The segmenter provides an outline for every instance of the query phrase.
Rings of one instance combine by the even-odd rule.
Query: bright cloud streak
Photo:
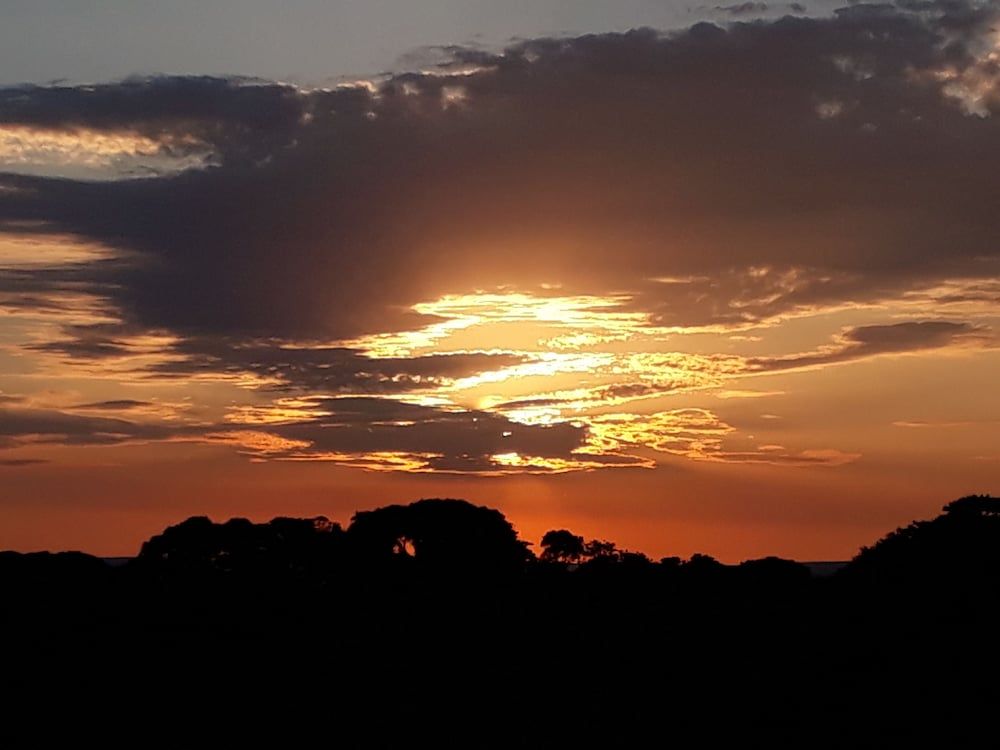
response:
[[[168,137],[164,140],[157,140],[141,134],[126,131],[112,132],[82,128],[68,129],[50,129],[13,125],[0,125],[0,171],[28,174],[72,174],[93,179],[112,179],[120,177],[175,172],[203,166],[208,162],[211,152],[205,145],[190,137]]]

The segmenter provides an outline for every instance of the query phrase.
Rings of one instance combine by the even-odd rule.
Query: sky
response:
[[[958,0],[901,0],[894,5],[595,3],[417,3],[201,3],[167,15],[162,3],[14,3],[0,37],[0,549],[79,549],[103,555],[133,555],[145,538],[189,516],[325,516],[345,523],[354,511],[424,497],[460,497],[502,509],[528,541],[558,527],[657,556],[708,553],[728,562],[771,554],[805,560],[845,559],[884,533],[967,493],[1000,493],[1000,256],[996,166],[1000,161],[1000,38],[996,4]]]
[[[499,50],[515,39],[600,32],[624,32],[638,27],[679,28],[704,20],[731,20],[738,17],[775,17],[789,13],[806,13],[806,7],[790,3],[705,3],[674,0],[494,0],[260,0],[174,0],[168,3],[151,0],[4,0],[4,23],[0,30],[0,83],[96,82],[136,75],[172,74],[256,76],[300,84],[334,83],[389,72],[407,72],[434,46],[460,45]],[[836,0],[820,0],[811,4],[811,13],[826,13],[837,7]]]

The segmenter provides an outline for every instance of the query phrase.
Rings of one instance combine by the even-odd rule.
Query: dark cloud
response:
[[[735,16],[739,16],[762,13],[768,11],[768,4],[764,2],[754,2],[750,1],[737,4],[722,6],[716,6],[715,10]]]
[[[568,398],[550,397],[538,397],[536,398],[527,398],[514,400],[500,403],[492,407],[494,409],[499,412],[505,412],[513,410],[529,408],[542,408],[552,406],[561,406],[572,400]]]
[[[545,473],[613,468],[649,468],[655,464],[638,453],[658,451],[700,460],[835,465],[856,456],[835,451],[744,453],[725,450],[719,437],[732,429],[707,410],[690,409],[652,415],[653,427],[632,422],[632,416],[617,414],[578,423],[520,424],[495,412],[443,408],[372,397],[306,398],[304,411],[311,416],[290,418],[283,422],[240,422],[238,418],[216,424],[139,423],[125,419],[78,415],[50,409],[22,408],[0,409],[0,450],[30,446],[107,446],[175,440],[228,444],[259,460],[326,461],[379,471],[435,472],[493,475],[515,472]],[[33,458],[0,458],[0,466],[25,466],[45,461]],[[140,403],[125,401],[84,405],[99,409],[129,408],[114,405]],[[594,429],[602,433],[603,448],[597,449],[591,441]]]
[[[154,77],[131,79],[116,83],[82,86],[21,86],[0,90],[0,124],[70,132],[85,130],[113,133],[130,133],[142,135],[162,144],[163,150],[177,155],[210,148],[222,163],[268,158],[289,143],[301,121],[307,114],[307,101],[292,87],[248,79],[201,77]]]
[[[827,18],[695,26],[682,33],[635,32],[520,42],[499,55],[458,48],[446,50],[463,75],[400,73],[378,84],[315,91],[221,79],[151,78],[93,87],[16,88],[1,92],[0,121],[38,128],[130,130],[168,142],[203,141],[219,154],[218,166],[171,176],[106,183],[10,176],[0,194],[0,221],[82,236],[128,253],[123,260],[56,272],[23,271],[1,283],[30,301],[49,289],[88,288],[107,299],[128,331],[170,331],[189,349],[185,368],[258,368],[309,388],[349,392],[358,378],[358,353],[262,354],[237,362],[255,342],[331,341],[434,322],[409,308],[421,300],[499,286],[537,290],[540,281],[558,281],[564,292],[626,291],[662,325],[745,325],[794,311],[894,297],[951,278],[993,279],[1000,271],[995,185],[1000,139],[997,111],[996,71],[982,58],[978,35],[993,19],[994,5],[947,1],[905,7],[856,5]],[[367,372],[374,387],[473,368],[471,360],[375,363]],[[117,355],[129,344],[113,334],[78,328],[69,332],[75,342],[47,345],[73,356]],[[227,356],[205,340],[238,350]]]
[[[310,441],[314,452],[377,452],[432,453],[454,458],[483,458],[496,454],[515,452],[524,455],[547,457],[567,457],[572,450],[583,446],[586,430],[566,423],[551,426],[519,424],[493,413],[478,411],[448,411],[440,408],[393,402],[387,399],[359,398],[321,400],[315,408],[328,413],[313,420],[273,428],[274,433],[290,439]]]
[[[153,402],[127,399],[117,399],[76,405],[72,408],[80,410],[98,410],[121,411],[136,409],[155,405]]]
[[[862,326],[848,329],[841,335],[838,344],[812,352],[780,357],[760,357],[747,359],[748,370],[769,371],[835,364],[885,354],[916,352],[956,345],[987,345],[997,343],[988,328],[962,322],[936,321],[911,321],[894,324]]]
[[[27,408],[0,408],[0,449],[37,445],[108,446],[139,442],[182,440],[237,443],[249,453],[280,459],[318,460],[331,458],[376,468],[401,468],[388,454],[404,456],[409,469],[476,473],[497,471],[503,467],[494,456],[515,453],[521,456],[570,462],[582,460],[573,452],[586,446],[587,429],[566,423],[551,425],[524,425],[490,412],[453,410],[370,397],[310,398],[308,418],[264,425],[233,422],[214,424],[181,424],[165,422],[139,422],[118,418],[75,414],[49,409]],[[596,465],[634,464],[629,457],[588,455],[584,458]],[[116,409],[115,402],[103,402],[86,407]],[[264,442],[246,442],[246,434],[262,435]]]
[[[945,346],[960,341],[974,340],[980,341],[989,339],[988,329],[967,323],[942,321],[918,321],[893,324],[864,326],[850,329],[844,335],[845,341],[866,351],[904,351]]]
[[[274,387],[333,393],[399,393],[446,383],[454,379],[518,364],[526,358],[515,354],[478,352],[380,358],[367,356],[355,349],[319,346],[297,347],[282,346],[279,342],[247,344],[214,339],[201,338],[182,342],[174,349],[184,359],[155,366],[154,371],[160,374],[188,375],[198,373],[248,373],[278,381]]]
[[[69,326],[66,331],[76,337],[28,345],[27,348],[33,351],[56,353],[62,354],[76,360],[91,360],[104,358],[125,356],[130,353],[130,347],[124,340],[108,339],[92,332],[84,335],[84,326]]]
[[[48,461],[44,459],[22,458],[24,459],[0,459],[0,467],[23,467],[48,463]]]
[[[197,434],[202,430],[190,426],[134,422],[122,419],[71,414],[55,410],[30,408],[0,408],[0,447],[15,447],[26,443],[51,443],[67,445],[113,445],[137,441],[160,440]]]
[[[214,338],[202,336],[179,340],[158,350],[165,358],[143,369],[148,376],[169,377],[186,377],[194,375],[253,375],[269,382],[268,388],[333,393],[398,393],[441,385],[488,370],[498,370],[524,362],[526,356],[502,352],[469,352],[420,355],[409,357],[374,357],[352,348],[315,345],[298,346],[279,341],[248,341],[223,337]],[[138,330],[126,324],[102,324],[66,326],[66,338],[28,346],[31,350],[60,354],[74,361],[100,360],[125,356],[134,352]]]
[[[637,465],[636,459],[618,455],[580,455],[573,452],[586,447],[587,429],[566,422],[550,425],[527,425],[515,422],[493,412],[454,410],[401,402],[390,399],[361,397],[345,397],[332,399],[313,399],[310,406],[316,417],[282,424],[270,424],[259,428],[261,432],[294,443],[286,445],[250,441],[246,446],[249,452],[272,458],[363,462],[371,468],[399,468],[399,456],[413,462],[407,469],[471,473],[496,472],[505,468],[497,456],[514,454],[536,461],[536,468],[548,471],[543,462],[554,460],[572,464],[588,462],[594,465]],[[216,433],[216,437],[239,436],[244,428],[256,429],[254,425],[231,425],[231,432]]]
[[[855,461],[862,456],[858,453],[846,452],[835,450],[818,450],[794,452],[788,452],[783,449],[774,451],[741,452],[737,451],[727,452],[720,451],[717,455],[710,456],[710,460],[738,463],[765,464],[795,466],[837,466]]]

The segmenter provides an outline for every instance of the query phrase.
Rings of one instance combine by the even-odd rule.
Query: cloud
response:
[[[779,395],[783,395],[785,391],[762,391],[743,389],[725,389],[714,394],[716,398],[725,400],[732,399],[764,398]]]
[[[766,12],[769,6],[764,2],[744,2],[725,6],[715,6],[715,10],[735,16],[739,16],[755,14]]]
[[[949,428],[982,427],[987,427],[1000,424],[1000,420],[996,419],[982,419],[980,420],[931,421],[923,420],[906,420],[894,421],[892,425],[898,427],[914,429],[921,429],[930,428],[934,429]]]
[[[24,458],[22,459],[0,459],[0,467],[21,467],[30,466],[48,463],[47,460],[43,459]]]
[[[948,347],[982,347],[996,344],[996,340],[988,328],[964,322],[936,321],[910,321],[896,324],[862,326],[847,329],[841,334],[837,343],[812,352],[776,357],[749,357],[745,363],[749,371],[771,371],[831,365],[887,354],[913,353]]]
[[[233,443],[257,459],[328,460],[370,468],[491,473],[650,465],[650,450],[707,460],[842,464],[848,452],[738,451],[724,444],[730,429],[709,411],[634,413],[623,404],[723,385],[742,374],[829,365],[874,356],[989,344],[989,330],[975,323],[933,320],[852,327],[827,346],[781,357],[651,351],[628,345],[693,331],[734,333],[804,315],[882,303],[945,306],[955,315],[996,309],[1000,256],[995,167],[1000,157],[1000,107],[992,4],[953,1],[845,7],[828,17],[697,25],[675,34],[650,30],[521,41],[498,54],[450,46],[422,72],[395,73],[375,82],[312,90],[246,79],[151,77],[90,86],[17,87],[0,90],[0,160],[13,169],[42,160],[47,175],[0,175],[0,228],[22,244],[0,257],[0,308],[50,321],[46,334],[21,346],[41,361],[82,368],[96,377],[227,380],[258,392],[223,424],[180,428],[87,414],[12,409],[6,438],[89,444],[184,438]],[[452,390],[570,374],[571,378],[461,407]],[[143,411],[115,400],[78,406],[78,411]],[[535,338],[511,347],[480,332],[487,322],[511,337]],[[83,166],[134,179],[81,180]],[[63,243],[45,263],[23,247]],[[763,11],[764,3],[725,6],[729,14]],[[132,157],[155,161],[137,172]],[[436,345],[462,339],[448,352]]]
[[[221,166],[172,176],[105,184],[24,178],[6,180],[16,191],[0,197],[0,218],[36,222],[137,254],[142,262],[94,272],[127,322],[181,333],[331,340],[412,324],[411,305],[469,287],[535,286],[539,278],[558,278],[566,288],[607,292],[609,287],[636,292],[638,304],[666,325],[741,324],[799,309],[884,298],[954,275],[993,277],[997,272],[997,218],[990,199],[998,119],[968,116],[946,94],[938,72],[981,65],[975,35],[990,18],[971,6],[950,4],[917,11],[856,6],[827,19],[790,18],[723,29],[702,23],[683,33],[636,32],[522,42],[497,55],[454,49],[464,75],[401,73],[375,85],[303,92],[290,86],[213,79],[153,78],[95,87],[17,88],[0,97],[0,120],[26,127],[123,129],[201,139],[218,152]],[[678,290],[642,281],[663,276],[706,278]],[[817,118],[817,102],[851,102],[839,117]],[[464,91],[460,103],[445,107],[448,89]]]
[[[838,449],[811,449],[795,452],[785,451],[782,446],[772,445],[761,445],[757,451],[733,452],[723,452],[707,458],[711,460],[733,463],[768,464],[804,467],[835,467],[853,463],[862,458],[862,454],[858,452],[843,451]]]
[[[0,408],[0,448],[11,448],[31,444],[90,445],[115,445],[133,442],[157,441],[198,435],[202,430],[194,426],[135,422],[124,419],[73,414],[51,409],[29,408]]]
[[[291,460],[319,460],[358,465],[377,470],[434,471],[470,473],[506,473],[513,456],[522,457],[522,463],[516,470],[534,470],[545,472],[614,464],[619,457],[576,454],[587,447],[585,429],[568,423],[549,425],[528,425],[514,422],[498,414],[482,411],[452,410],[372,397],[345,397],[332,399],[315,399],[307,403],[310,418],[242,429],[238,426],[211,434],[215,439],[240,445],[253,456]]]
[[[266,343],[247,343],[205,338],[181,342],[175,349],[178,358],[153,366],[154,373],[180,375],[229,373],[253,375],[273,388],[331,393],[361,393],[374,394],[397,393],[446,385],[459,378],[513,366],[525,361],[523,355],[504,352],[465,352],[406,357],[370,357],[355,349],[340,347],[282,345],[278,342]]]
[[[86,177],[100,176],[101,167],[111,172],[109,176],[139,169],[155,174],[159,168],[167,172],[213,163],[230,164],[268,158],[289,143],[300,120],[306,116],[305,100],[291,87],[248,79],[201,77],[154,77],[128,79],[123,82],[82,86],[22,86],[0,89],[0,164],[9,170],[34,172],[60,169]]]
[[[149,378],[185,378],[198,377],[243,381],[274,390],[291,390],[334,393],[395,393],[446,386],[457,379],[515,366],[526,361],[525,355],[511,352],[470,351],[406,357],[372,357],[357,349],[271,341],[254,341],[206,336],[184,339],[152,335],[119,323],[66,325],[63,337],[26,346],[31,350],[60,356],[62,366],[105,368],[117,361],[128,363],[143,355],[155,355],[131,366],[134,375]]]
[[[153,402],[128,399],[120,399],[74,405],[72,409],[82,410],[95,410],[124,411],[154,406]]]
[[[558,473],[613,468],[654,468],[658,453],[699,461],[735,463],[760,463],[799,466],[815,465],[836,466],[856,460],[861,455],[829,448],[792,451],[771,444],[752,451],[730,449],[725,440],[737,431],[710,410],[691,408],[645,414],[621,413],[585,416],[569,421],[531,424],[515,421],[493,411],[446,409],[377,398],[346,397],[300,401],[298,410],[276,409],[290,416],[284,421],[272,421],[255,414],[237,413],[228,428],[209,431],[206,440],[231,444],[256,460],[325,461],[377,471],[434,472],[491,475],[514,473]],[[252,417],[240,425],[239,416]]]

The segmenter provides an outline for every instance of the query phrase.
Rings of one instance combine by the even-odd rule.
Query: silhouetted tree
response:
[[[135,563],[138,567],[175,577],[235,575],[254,577],[305,577],[325,574],[343,556],[343,532],[340,526],[323,517],[308,519],[277,518],[266,524],[256,524],[240,517],[217,525],[206,517],[193,517],[166,530],[143,544]]]
[[[541,545],[543,549],[541,560],[567,564],[580,563],[591,565],[598,562],[603,565],[620,562],[627,562],[634,566],[651,561],[641,553],[626,552],[618,550],[615,543],[596,539],[585,541],[583,537],[563,529],[549,531],[542,538]]]
[[[652,563],[648,556],[641,552],[621,551],[618,554],[618,561],[624,566],[635,569],[640,569],[652,565]]]
[[[944,512],[951,515],[966,518],[1000,516],[1000,499],[985,495],[971,495],[959,499],[947,504],[943,507]]]
[[[963,497],[943,507],[944,513],[929,521],[915,521],[888,534],[870,547],[866,547],[837,575],[841,580],[863,581],[874,585],[902,590],[927,590],[930,586],[941,592],[959,593],[963,590],[997,591],[995,582],[1000,580],[1000,499],[983,495]]]
[[[533,557],[525,542],[519,540],[513,527],[499,511],[455,499],[424,499],[408,505],[394,505],[355,514],[347,531],[353,550],[363,558],[375,562],[410,557],[423,568],[451,568],[456,572],[467,570],[511,571],[519,568]]]
[[[597,539],[586,542],[584,555],[591,560],[599,558],[617,558],[618,552],[615,543]]]
[[[713,557],[709,555],[701,553],[695,553],[684,563],[684,567],[690,572],[717,572],[722,570],[725,566]]]
[[[585,545],[584,538],[564,529],[547,531],[541,541],[542,553],[540,557],[544,561],[568,564],[579,563],[585,554]]]
[[[686,561],[682,565],[680,571],[685,579],[699,586],[715,586],[725,579],[730,571],[727,567],[712,556],[700,553],[695,553]]]

